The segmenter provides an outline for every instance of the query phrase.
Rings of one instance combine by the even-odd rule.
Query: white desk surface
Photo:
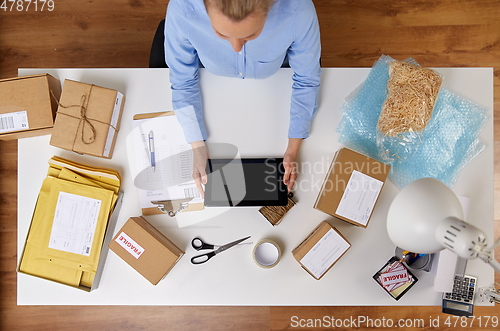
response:
[[[180,221],[200,217],[208,219],[196,225],[179,228],[175,219],[162,214],[145,218],[187,253],[157,287],[152,285],[110,250],[99,287],[90,293],[23,274],[18,274],[18,305],[382,305],[441,305],[441,294],[433,290],[434,274],[417,272],[418,283],[397,302],[371,278],[394,253],[394,246],[387,235],[385,219],[390,203],[399,190],[390,181],[386,183],[367,229],[359,228],[315,210],[312,207],[333,155],[341,147],[335,129],[342,115],[339,110],[345,98],[367,78],[370,68],[323,69],[319,109],[310,129],[310,137],[303,142],[299,159],[314,166],[299,174],[295,195],[297,203],[279,226],[273,227],[258,212],[258,208],[214,209],[177,215]],[[62,82],[66,78],[115,89],[127,96],[114,154],[111,160],[79,155],[49,145],[49,135],[19,140],[18,173],[18,258],[22,250],[39,190],[47,172],[49,158],[56,155],[92,165],[117,168],[122,175],[124,197],[115,232],[132,216],[141,215],[137,189],[133,185],[127,161],[125,140],[132,129],[133,114],[168,110],[172,109],[168,69],[19,69],[19,76],[48,72]],[[281,157],[286,148],[292,73],[291,69],[283,69],[266,80],[240,80],[215,76],[201,69],[200,76],[206,126],[210,142],[230,142],[238,147],[241,157]],[[490,109],[489,120],[479,137],[486,143],[486,149],[463,170],[454,188],[456,194],[472,198],[468,221],[479,227],[493,240],[493,68],[437,68],[444,76],[444,87]],[[351,243],[352,247],[320,281],[313,279],[292,256],[291,252],[321,220],[329,220]],[[265,237],[279,242],[283,252],[282,260],[272,269],[261,269],[252,260],[252,245],[231,249],[201,265],[192,265],[189,259],[197,253],[190,246],[191,239],[198,235],[212,244],[223,244],[250,235],[254,244]],[[480,287],[493,285],[493,270],[478,259],[468,263],[468,274],[478,276]],[[210,150],[211,158],[225,157],[215,150]]]

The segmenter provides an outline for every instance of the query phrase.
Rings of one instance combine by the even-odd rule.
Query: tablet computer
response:
[[[205,186],[205,206],[231,207],[234,206],[283,206],[287,204],[287,187],[283,182],[284,170],[282,158],[249,158],[245,159],[207,159],[207,183]]]

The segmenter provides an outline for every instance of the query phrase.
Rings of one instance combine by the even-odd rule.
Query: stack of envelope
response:
[[[117,170],[89,166],[54,156],[49,161],[49,168],[47,177],[43,182],[33,216],[27,239],[19,267],[19,271],[25,273],[76,287],[91,287],[96,273],[102,246],[109,219],[117,200],[121,181],[121,176]]]

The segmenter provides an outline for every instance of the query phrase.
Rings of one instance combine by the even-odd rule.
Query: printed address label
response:
[[[29,129],[28,118],[26,111],[19,111],[10,113],[0,114],[0,133],[3,133]]]

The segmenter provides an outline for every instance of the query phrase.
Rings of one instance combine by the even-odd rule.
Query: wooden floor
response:
[[[444,0],[400,0],[396,1],[368,0],[315,0],[321,28],[322,42],[322,66],[327,67],[371,67],[382,53],[401,60],[412,55],[422,66],[440,67],[493,67],[495,90],[495,238],[500,237],[500,99],[500,1]],[[136,329],[185,330],[278,330],[291,329],[291,316],[303,318],[322,318],[326,316],[345,318],[362,315],[374,319],[422,318],[429,326],[429,318],[440,318],[441,329],[447,328],[444,322],[449,315],[440,314],[440,307],[147,307],[56,307],[48,306],[20,307],[16,306],[17,215],[17,141],[0,143],[0,330],[7,330],[85,330],[89,329],[122,330]],[[88,67],[147,67],[151,42],[158,22],[164,17],[167,0],[53,0],[54,11],[41,10],[41,1],[36,12],[33,5],[22,12],[16,10],[18,3],[9,11],[12,3],[6,2],[7,10],[0,9],[0,78],[17,76],[17,69],[21,67],[53,68]],[[475,309],[475,316],[500,316],[500,305],[494,307],[480,307]],[[468,329],[492,330],[491,323],[485,329],[484,318],[481,329],[477,320]]]

